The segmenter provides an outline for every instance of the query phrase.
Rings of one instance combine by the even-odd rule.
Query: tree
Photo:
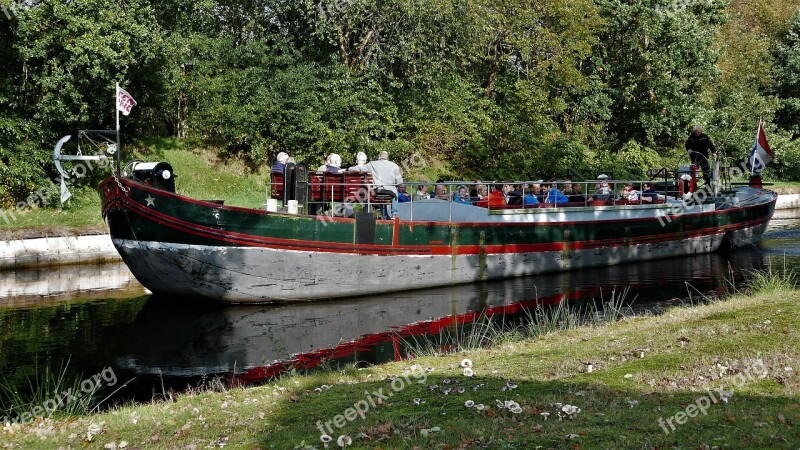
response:
[[[687,125],[704,113],[703,92],[719,77],[715,65],[718,55],[713,46],[717,27],[725,21],[724,2],[719,1],[683,3],[664,0],[633,2],[618,0],[595,0],[608,26],[599,39],[595,54],[600,65],[596,67],[608,89],[613,120],[608,123],[607,132],[615,147],[631,140],[650,146],[673,146],[685,136]]]

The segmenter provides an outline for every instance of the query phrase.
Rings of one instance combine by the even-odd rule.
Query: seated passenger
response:
[[[648,182],[643,184],[643,189],[644,189],[642,193],[641,198],[643,202],[653,202],[658,200],[658,195],[655,190],[653,184]]]
[[[545,194],[543,190],[541,185],[542,181],[541,180],[537,181],[539,182],[533,183],[531,188],[533,192],[533,195],[535,195],[537,199],[540,203],[544,203],[545,199]]]
[[[506,186],[506,190],[507,204],[512,205],[523,205],[523,191],[520,185],[514,185],[508,184]]]
[[[449,202],[449,197],[446,186],[442,184],[437,184],[435,187],[434,196],[432,197],[438,199],[443,200],[448,200]]]
[[[284,152],[281,152],[277,155],[276,162],[272,167],[271,172],[279,173],[283,173],[286,165],[289,158],[288,154]]]
[[[428,192],[428,186],[424,184],[423,184],[418,187],[418,189],[414,195],[414,199],[417,200],[429,199],[430,198],[430,194]]]
[[[639,194],[634,188],[632,182],[627,182],[622,192],[622,197],[628,201],[633,202],[640,200]]]
[[[504,183],[496,183],[491,186],[491,191],[488,196],[482,199],[476,203],[476,206],[487,207],[490,209],[495,208],[502,207],[506,205],[505,196],[503,192]]]
[[[558,190],[555,183],[546,183],[542,185],[542,187],[545,193],[545,203],[548,203],[556,205],[561,204],[563,205],[569,201],[568,197]]]
[[[458,190],[454,195],[453,202],[463,204],[470,205],[472,204],[469,195],[468,189],[464,186],[460,186]]]
[[[356,165],[348,168],[348,172],[360,172],[365,173],[369,172],[369,168],[366,166],[368,162],[367,155],[363,152],[358,152],[356,156]]]
[[[471,194],[471,200],[474,204],[476,203],[488,195],[488,189],[486,185],[482,184],[478,184],[474,187],[475,195]]]
[[[398,195],[397,199],[398,203],[410,202],[411,200],[411,196],[406,192],[406,188],[405,184],[401,184],[397,186]]]
[[[592,196],[593,200],[605,201],[612,200],[616,197],[613,190],[609,185],[608,181],[608,176],[604,174],[598,175],[598,179],[601,183],[597,183],[595,192]]]
[[[567,179],[565,181],[562,193],[568,197],[569,197],[574,194],[573,187],[571,180]]]
[[[523,198],[523,206],[526,207],[538,205],[540,203],[537,198],[532,189],[528,184],[524,184],[523,189],[525,194]]]
[[[340,167],[342,161],[340,156],[334,153],[330,153],[326,160],[326,164],[319,167],[317,171],[320,172],[324,172],[328,173],[339,174],[344,172]]]
[[[570,202],[575,202],[586,203],[586,197],[582,193],[583,186],[575,182],[572,186],[572,194],[568,196]]]

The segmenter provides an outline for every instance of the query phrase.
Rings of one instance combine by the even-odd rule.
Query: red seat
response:
[[[345,197],[347,201],[358,201],[367,199],[364,190],[364,175],[359,173],[353,174],[345,174]]]
[[[324,182],[322,174],[318,173],[311,173],[310,176],[310,186],[309,193],[310,191],[309,200],[312,201],[323,201],[323,196]]]
[[[271,186],[271,199],[284,200],[284,174],[277,172],[271,172],[270,180]]]
[[[323,177],[324,181],[323,198],[326,201],[331,201],[340,202],[344,200],[344,175],[342,174],[324,173]]]

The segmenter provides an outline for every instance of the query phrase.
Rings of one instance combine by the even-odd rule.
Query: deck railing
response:
[[[611,180],[598,175],[598,179],[579,181],[566,180],[544,181],[540,180],[487,182],[480,181],[464,182],[445,181],[436,183],[412,181],[404,183],[409,204],[422,199],[420,186],[432,187],[425,198],[447,201],[451,217],[454,203],[458,202],[456,198],[463,187],[469,195],[460,202],[475,206],[483,206],[490,210],[526,210],[538,208],[589,207],[656,204],[664,202],[666,198],[677,194],[669,183],[637,180]],[[369,173],[351,173],[335,174],[319,172],[310,172],[306,180],[295,184],[296,190],[305,190],[304,195],[298,195],[285,185],[285,174],[273,174],[267,188],[267,197],[283,201],[302,198],[302,210],[314,215],[325,213],[336,215],[350,215],[357,204],[369,211],[377,206],[385,210],[394,200],[385,193],[378,192],[380,187],[375,185]],[[502,206],[485,199],[493,189],[503,190],[505,199]],[[546,185],[554,187],[567,197],[567,202],[553,202]],[[630,182],[640,199],[632,201],[625,197],[624,188]],[[655,189],[656,199],[642,195],[646,184],[652,185]],[[536,198],[536,204],[531,204],[530,196]],[[398,203],[405,203],[401,198]],[[526,195],[529,201],[526,205]]]

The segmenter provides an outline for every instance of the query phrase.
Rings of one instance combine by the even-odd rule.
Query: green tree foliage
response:
[[[648,146],[662,147],[675,145],[685,134],[686,125],[703,113],[703,91],[719,77],[716,66],[717,53],[713,47],[716,29],[725,20],[723,1],[694,2],[678,2],[671,0],[624,1],[618,0],[596,0],[607,25],[600,39],[596,53],[600,60],[597,68],[612,100],[611,108],[613,120],[609,121],[608,134],[619,144],[634,140]]]
[[[621,173],[637,173],[646,165],[677,156],[693,123],[701,123],[729,159],[743,159],[751,143],[758,114],[764,116],[771,136],[789,148],[798,134],[800,19],[791,19],[800,0],[667,1],[578,0],[566,3],[555,0],[203,0],[192,2],[181,0],[75,0],[68,2],[38,1],[0,28],[0,79],[0,203],[23,199],[54,175],[49,156],[56,139],[79,128],[113,128],[113,86],[118,80],[140,103],[122,125],[126,136],[188,137],[249,158],[255,164],[266,164],[281,150],[316,167],[329,152],[341,153],[348,164],[359,150],[372,155],[387,148],[398,161],[418,151],[431,165],[428,176],[492,178],[541,178],[565,176],[568,169],[590,172],[608,163]]]
[[[794,16],[791,22],[791,26],[782,42],[777,47],[775,51],[775,63],[774,70],[775,90],[780,99],[779,108],[777,112],[776,124],[785,130],[791,133],[793,138],[800,137],[800,10]]]

